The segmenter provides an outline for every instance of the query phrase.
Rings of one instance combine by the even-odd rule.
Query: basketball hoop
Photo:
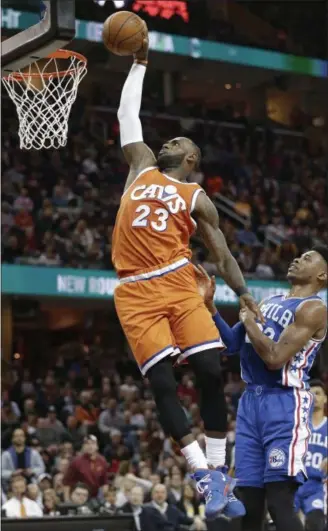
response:
[[[57,149],[66,145],[68,132],[68,121],[71,109],[76,97],[79,84],[87,72],[87,59],[82,55],[76,52],[58,49],[46,58],[31,64],[27,67],[4,77],[3,81],[10,97],[16,106],[19,122],[20,149],[48,149],[53,148]],[[68,66],[65,62],[69,61]]]

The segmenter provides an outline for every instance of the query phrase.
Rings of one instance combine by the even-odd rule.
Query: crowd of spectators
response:
[[[326,192],[327,161],[320,149],[310,156],[305,142],[292,142],[268,130],[259,132],[246,123],[237,127],[208,124],[188,118],[173,120],[146,118],[144,122],[145,139],[152,138],[151,144],[157,149],[166,138],[179,134],[190,136],[201,146],[203,154],[202,170],[189,178],[203,186],[213,201],[225,200],[225,214],[220,210],[222,231],[245,276],[266,279],[283,278],[290,260],[317,241],[328,242]],[[109,136],[106,143],[96,139],[89,131],[87,121],[72,129],[67,148],[51,152],[22,152],[18,150],[10,133],[5,132],[2,153],[2,258],[3,263],[100,269],[112,269],[111,254],[111,235],[127,171],[119,146],[119,129],[115,114],[108,114]],[[211,259],[196,238],[193,242],[195,260],[205,263],[205,267],[214,272]],[[76,112],[82,112],[77,103]]]
[[[164,433],[159,423],[154,402],[147,379],[143,380],[135,365],[126,354],[114,357],[106,371],[102,341],[96,345],[79,343],[74,349],[67,344],[43,361],[43,367],[35,367],[31,372],[21,358],[13,361],[10,373],[3,383],[1,399],[1,495],[2,515],[11,518],[71,515],[108,515],[133,514],[137,531],[180,531],[184,530],[235,531],[234,524],[224,519],[209,523],[204,521],[204,504],[191,481],[186,463],[177,446]],[[221,356],[225,385],[224,389],[228,407],[227,463],[233,472],[236,413],[239,398],[244,387],[239,374],[238,359]],[[199,399],[193,373],[187,367],[177,370],[178,392],[195,437],[204,448],[204,439],[199,407]],[[328,373],[320,375],[328,385]],[[103,359],[100,364],[96,353]]]
[[[142,380],[129,361],[121,361],[104,376],[92,357],[87,357],[83,348],[79,357],[70,360],[59,357],[41,377],[34,377],[19,361],[15,362],[9,379],[12,383],[3,387],[1,407],[2,449],[2,511],[5,516],[14,518],[48,515],[86,514],[103,514],[112,515],[128,513],[135,515],[136,529],[144,531],[168,530],[177,531],[180,524],[198,530],[206,529],[203,504],[190,480],[185,460],[174,443],[165,436],[158,421],[153,398],[146,380]],[[178,391],[195,437],[203,444],[202,426],[193,374],[187,371],[180,374]],[[234,443],[236,406],[243,387],[238,375],[228,373],[225,389],[229,408],[229,463],[233,464],[232,448]],[[164,515],[168,521],[167,527],[162,527]]]

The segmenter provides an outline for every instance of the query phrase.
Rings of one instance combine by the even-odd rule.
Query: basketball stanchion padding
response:
[[[77,52],[66,50],[57,50],[44,59],[31,64],[23,69],[9,74],[2,79],[10,97],[16,106],[19,122],[20,149],[42,149],[59,148],[66,145],[68,132],[68,121],[71,109],[76,97],[79,84],[87,72],[87,61],[85,57]]]

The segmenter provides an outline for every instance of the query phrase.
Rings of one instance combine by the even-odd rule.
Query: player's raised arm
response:
[[[313,338],[321,339],[324,335],[327,322],[327,310],[323,303],[316,301],[307,301],[296,313],[295,321],[284,330],[279,338],[278,342],[274,342],[271,338],[267,337],[260,329],[255,321],[254,316],[249,310],[244,308],[240,312],[240,319],[243,323],[249,338],[255,350],[270,370],[276,370],[280,369],[292,358]]]
[[[141,122],[139,116],[141,105],[144,78],[146,71],[148,59],[148,37],[145,38],[143,47],[135,56],[134,62],[131,68],[122,90],[119,109],[117,114],[120,125],[120,133],[121,145],[126,160],[130,167],[130,171],[125,188],[131,184],[139,172],[148,167],[156,165],[156,160],[152,151],[143,141],[143,135]]]
[[[196,217],[200,234],[206,246],[214,257],[217,268],[219,274],[228,285],[238,296],[240,300],[241,307],[246,306],[254,312],[261,321],[262,316],[258,306],[249,292],[246,286],[244,278],[237,262],[230,252],[223,234],[219,227],[219,215],[214,205],[208,197],[204,193],[200,193],[197,198],[195,207],[193,213]]]

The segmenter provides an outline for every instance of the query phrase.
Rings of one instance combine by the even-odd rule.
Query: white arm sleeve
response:
[[[128,144],[143,141],[143,136],[141,123],[139,115],[141,104],[143,84],[146,68],[143,64],[134,63],[131,68],[122,90],[120,104],[117,115],[120,125],[120,132],[121,146],[123,147]]]

